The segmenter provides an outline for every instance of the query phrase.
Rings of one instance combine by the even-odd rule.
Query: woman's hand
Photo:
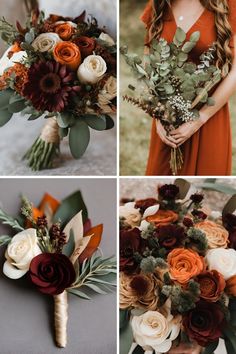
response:
[[[200,354],[202,350],[202,348],[196,344],[189,344],[181,343],[180,345],[173,348],[167,353],[170,354]]]
[[[174,137],[175,142],[177,145],[178,146],[182,145],[185,141],[189,139],[194,133],[198,131],[201,127],[207,120],[201,113],[199,118],[195,120],[190,122],[186,122],[176,129],[171,131],[170,134],[173,139]]]
[[[160,120],[156,120],[156,129],[157,133],[162,141],[164,143],[169,146],[173,148],[177,148],[177,143],[174,137],[173,137],[169,135],[167,137],[167,133],[165,129],[161,123]]]

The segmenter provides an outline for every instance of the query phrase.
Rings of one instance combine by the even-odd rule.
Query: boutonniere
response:
[[[15,280],[27,275],[29,280],[37,290],[44,294],[54,297],[54,311],[55,339],[58,347],[66,347],[67,339],[68,304],[68,292],[84,299],[91,299],[86,290],[101,294],[106,294],[113,290],[116,285],[116,261],[114,257],[104,258],[99,251],[99,246],[102,236],[103,228],[102,224],[93,227],[89,218],[87,209],[80,191],[78,191],[60,202],[50,195],[45,194],[39,206],[35,207],[23,196],[20,217],[13,218],[0,209],[0,219],[2,223],[11,226],[14,231],[14,236],[0,235],[0,246],[6,246],[5,259],[2,272],[9,278]]]

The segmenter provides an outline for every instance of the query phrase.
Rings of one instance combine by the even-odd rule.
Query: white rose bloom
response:
[[[113,112],[109,105],[113,99],[117,96],[117,81],[115,77],[111,76],[110,76],[105,83],[101,91],[99,92],[98,97],[98,106],[102,109],[104,113],[109,113]]]
[[[146,351],[152,353],[154,349],[155,353],[166,353],[170,350],[172,345],[172,341],[178,337],[180,331],[181,321],[181,316],[173,317],[169,312],[165,316],[157,311],[147,311],[142,315],[138,316],[134,316],[131,321],[134,339],[136,343],[140,346]]]
[[[12,279],[16,279],[20,278],[27,273],[29,269],[30,263],[33,258],[41,253],[41,251],[37,243],[37,236],[36,229],[30,228],[21,232],[14,236],[8,245],[7,249],[5,254],[6,260],[3,267],[3,273],[8,277]]]
[[[8,57],[9,52],[11,52],[12,47],[11,47],[7,49],[3,55],[0,60],[0,76],[3,75],[4,71],[9,68],[13,66],[14,66],[15,63],[20,63],[23,59],[27,57],[27,53],[25,51],[21,51],[14,53],[10,59]]]
[[[77,28],[77,24],[71,21],[58,21],[54,23],[56,24],[54,25],[64,24],[65,24],[65,23],[70,25],[72,27]]]
[[[213,249],[208,251],[206,255],[206,261],[208,265],[210,270],[216,270],[223,275],[224,279],[227,280],[231,277],[235,275],[236,275],[236,252],[234,249],[230,249],[216,248],[218,249]]]
[[[43,33],[36,37],[34,41],[33,40],[32,45],[35,50],[35,51],[44,52],[52,52],[54,48],[57,44],[58,43],[62,41],[58,35],[57,33],[53,33],[49,32],[51,33]]]
[[[106,72],[107,71],[107,67],[106,63],[102,57],[97,55],[90,55],[84,59],[83,63],[79,66],[77,74],[79,79],[81,83],[88,84],[94,84],[101,80],[103,76]]]
[[[111,37],[107,34],[103,32],[102,32],[99,37],[99,39],[100,39],[105,42],[110,46],[114,45],[115,43],[115,42],[112,37]]]
[[[119,213],[120,217],[124,218],[127,223],[132,227],[135,227],[140,225],[141,217],[141,213],[140,215],[139,209],[135,208],[135,202],[129,202],[124,205],[119,207]]]

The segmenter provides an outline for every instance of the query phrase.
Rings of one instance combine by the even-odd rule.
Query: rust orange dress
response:
[[[230,121],[229,108],[227,103],[213,116],[189,139],[181,146],[184,157],[184,164],[182,168],[177,174],[181,175],[231,175],[232,155],[232,145]],[[169,164],[171,148],[162,142],[156,131],[156,127],[155,120],[153,120],[149,155],[147,164],[146,175],[155,176],[172,174],[170,168]],[[191,60],[196,61],[202,53],[208,49],[216,39],[216,33],[214,16],[213,12],[205,9],[199,18],[187,32],[187,40],[194,31],[200,31],[201,35],[200,39],[196,46],[191,53]],[[170,7],[165,12],[163,18],[164,22],[161,37],[165,38],[168,42],[172,41],[177,27],[176,22]],[[236,33],[236,0],[228,0],[230,11],[230,21],[233,33]],[[152,17],[152,1],[149,1],[140,19],[146,24],[148,30]],[[233,47],[233,38],[231,41],[231,47]]]

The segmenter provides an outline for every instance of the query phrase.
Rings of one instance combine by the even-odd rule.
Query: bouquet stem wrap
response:
[[[66,289],[63,293],[54,296],[54,319],[55,333],[55,337],[56,343],[58,347],[65,348],[67,343],[67,331],[68,311],[68,298]]]
[[[42,130],[41,135],[39,136],[25,155],[24,158],[28,160],[28,164],[31,169],[35,171],[42,170],[42,169],[51,168],[53,163],[54,158],[59,154],[60,139],[59,132],[59,128],[56,121],[56,117],[51,117],[53,118],[48,118],[46,123]]]

